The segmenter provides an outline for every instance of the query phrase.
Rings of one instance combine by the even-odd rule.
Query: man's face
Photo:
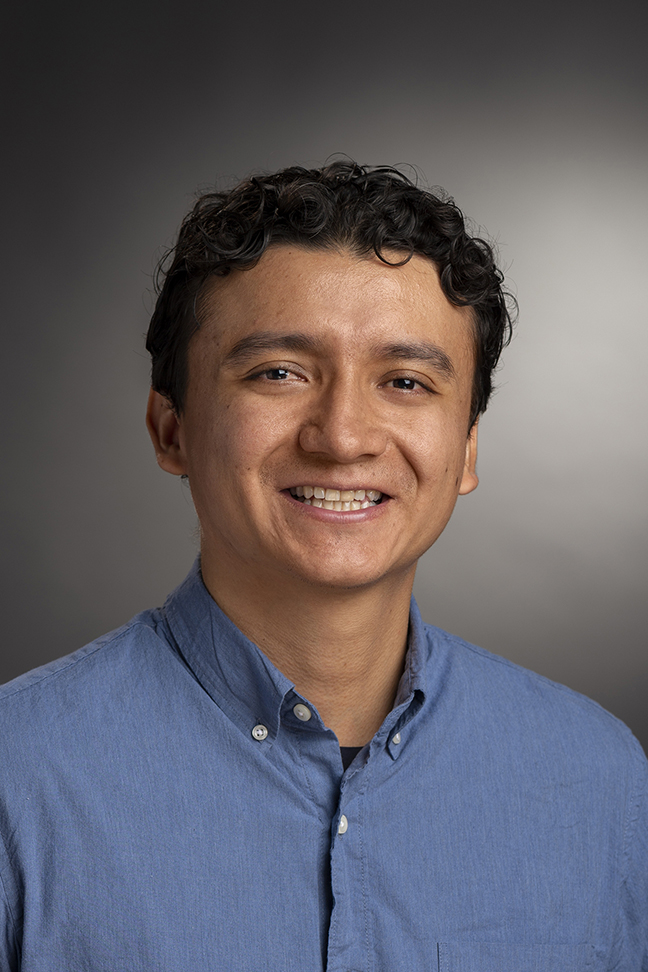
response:
[[[470,310],[451,305],[442,292],[434,264],[417,255],[402,267],[389,267],[376,258],[362,259],[348,253],[277,246],[267,251],[256,267],[214,281],[206,297],[202,326],[190,342],[186,405],[159,460],[164,469],[188,475],[201,528],[203,562],[223,565],[244,584],[258,579],[283,584],[292,576],[308,583],[338,588],[371,585],[391,575],[413,572],[418,557],[436,540],[449,519],[458,494],[475,489],[475,433],[468,435],[474,356]]]

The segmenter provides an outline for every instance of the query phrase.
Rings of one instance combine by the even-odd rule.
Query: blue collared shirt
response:
[[[31,972],[395,972],[637,972],[648,969],[648,813],[646,760],[628,729],[590,700],[423,623],[413,601],[407,662],[393,710],[344,774],[337,740],[312,705],[224,615],[206,591],[197,565],[162,609],[140,614],[127,625],[65,658],[21,677],[0,690],[0,970]]]

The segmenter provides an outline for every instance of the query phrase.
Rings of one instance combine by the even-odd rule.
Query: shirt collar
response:
[[[182,657],[204,689],[235,725],[248,736],[254,726],[259,724],[267,728],[270,743],[277,736],[281,715],[289,696],[291,705],[303,699],[295,690],[293,683],[276,668],[254,643],[250,641],[220,608],[204,586],[198,557],[186,579],[166,600],[163,611],[170,632]],[[430,649],[416,601],[412,597],[406,664],[400,680],[393,709],[376,737],[383,737],[410,721],[425,699],[427,662]]]

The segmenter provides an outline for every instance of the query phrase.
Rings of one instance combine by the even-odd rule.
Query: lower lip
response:
[[[281,490],[282,493],[292,505],[300,510],[306,515],[311,516],[318,520],[335,524],[364,522],[382,515],[390,503],[390,499],[384,497],[380,503],[360,510],[342,511],[330,510],[305,504],[293,496],[289,490]]]

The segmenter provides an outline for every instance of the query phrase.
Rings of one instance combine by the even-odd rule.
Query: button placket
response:
[[[334,837],[331,846],[331,889],[334,900],[328,939],[328,968],[347,972],[357,969],[366,969],[372,965],[369,950],[370,946],[367,937],[367,889],[364,877],[367,867],[366,846],[362,836],[365,818],[365,792],[363,786],[347,782],[342,785],[337,813],[333,821],[332,833]]]

